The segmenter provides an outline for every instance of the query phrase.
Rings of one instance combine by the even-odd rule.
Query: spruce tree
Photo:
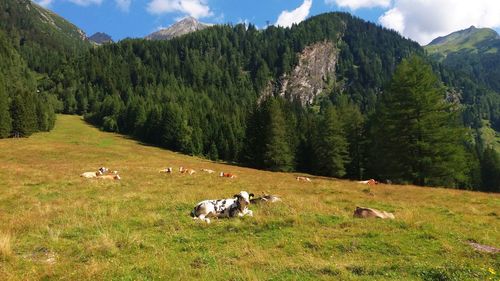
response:
[[[371,158],[372,164],[379,177],[398,182],[407,182],[419,185],[439,185],[458,186],[466,180],[465,152],[462,144],[465,131],[458,126],[458,112],[452,104],[446,102],[444,98],[446,90],[432,71],[430,65],[426,64],[422,58],[414,56],[405,60],[398,66],[386,92],[382,94],[376,113],[376,123],[374,127],[374,150]]]
[[[348,145],[342,128],[342,124],[334,107],[330,105],[324,110],[322,118],[318,127],[318,131],[314,149],[316,157],[317,172],[324,176],[343,177],[346,173],[346,165],[349,159],[348,154]]]
[[[10,110],[12,119],[12,131],[16,136],[23,137],[27,137],[37,130],[38,125],[36,119],[36,115],[34,99],[30,98],[30,94],[19,91],[14,97],[12,101]]]
[[[265,125],[264,163],[265,167],[273,171],[291,171],[294,166],[294,157],[287,139],[286,122],[280,105],[278,99],[271,98],[266,102],[265,109],[266,122]]]
[[[500,192],[500,157],[498,153],[491,147],[489,147],[484,151],[481,164],[482,190],[490,192]]]
[[[9,100],[6,94],[0,86],[0,138],[5,138],[9,136],[11,132],[12,128],[12,120],[10,116],[9,107]]]

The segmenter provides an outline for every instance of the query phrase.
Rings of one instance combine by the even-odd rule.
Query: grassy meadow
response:
[[[312,177],[313,183],[297,182],[294,174],[265,172],[203,160],[144,145],[119,135],[102,132],[84,122],[80,117],[59,115],[53,132],[36,134],[28,139],[0,139],[0,280],[413,280],[500,280],[500,254],[481,253],[471,248],[466,241],[500,247],[500,195],[444,189],[385,185],[367,186],[344,180]],[[257,194],[268,193],[280,195],[284,202],[268,205],[251,206],[254,218],[212,220],[210,225],[191,219],[189,214],[195,204],[204,199],[228,198],[242,190]],[[396,220],[355,219],[351,216],[356,206],[372,207],[395,213]],[[118,182],[88,180],[78,177],[83,172],[96,170],[101,165],[120,172],[122,180]],[[170,166],[177,170],[181,166],[198,170],[194,176],[158,174],[158,170]],[[221,178],[200,172],[202,168],[238,174],[236,179]]]

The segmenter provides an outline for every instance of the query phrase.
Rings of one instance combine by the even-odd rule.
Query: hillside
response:
[[[452,33],[446,36],[434,39],[425,49],[431,54],[441,54],[444,58],[450,53],[456,52],[464,50],[470,53],[496,53],[500,47],[500,37],[495,30],[487,28],[478,28],[471,26],[470,28]]]
[[[23,58],[27,61],[30,68],[38,72],[43,73],[51,72],[63,62],[67,57],[82,51],[90,45],[84,32],[73,24],[58,15],[47,9],[43,8],[30,0],[0,0],[0,29],[4,31],[8,34],[14,45],[18,47]]]
[[[0,276],[5,280],[73,279],[77,275],[79,280],[152,279],[185,280],[194,278],[200,280],[333,280],[484,280],[492,276],[488,269],[500,270],[498,255],[476,252],[466,243],[470,240],[498,247],[500,239],[499,219],[500,199],[499,195],[420,187],[380,185],[370,187],[352,182],[325,178],[314,178],[312,183],[297,182],[293,174],[264,172],[216,163],[182,155],[141,144],[116,134],[104,133],[86,124],[78,116],[59,116],[55,129],[50,133],[39,133],[28,139],[0,140],[0,155]],[[258,194],[265,192],[280,195],[284,201],[273,205],[252,207],[254,218],[218,220],[209,225],[190,219],[189,214],[194,204],[203,199],[229,197],[242,189]],[[237,174],[239,178],[231,180],[199,172],[193,176],[159,174],[158,170],[168,166],[213,169]],[[100,182],[79,178],[80,173],[95,169],[102,165],[121,171],[122,182]],[[393,212],[397,218],[393,221],[353,219],[351,214],[356,206],[374,207]]]
[[[469,29],[458,31],[432,41],[425,49],[431,58],[441,63],[443,67],[450,69],[456,73],[457,80],[470,80],[461,82],[462,85],[456,88],[467,89],[473,83],[477,84],[476,90],[470,92],[483,92],[483,94],[471,96],[473,99],[477,96],[482,96],[480,101],[475,103],[480,105],[478,109],[482,112],[481,118],[489,120],[492,126],[497,132],[500,131],[500,80],[497,78],[500,77],[500,37],[496,31],[488,28],[480,28],[470,27]],[[479,124],[483,121],[478,120]]]

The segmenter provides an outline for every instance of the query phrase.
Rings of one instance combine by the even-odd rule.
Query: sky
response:
[[[361,18],[397,31],[405,37],[413,39],[423,45],[427,44],[433,39],[471,26],[492,28],[500,32],[500,0],[32,0],[55,12],[81,28],[89,36],[97,32],[106,32],[116,41],[129,37],[134,38],[143,37],[153,32],[166,27],[187,16],[192,16],[205,23],[224,24],[251,23],[263,29],[269,24],[287,27],[300,22],[312,16],[327,12],[338,11],[349,12]]]

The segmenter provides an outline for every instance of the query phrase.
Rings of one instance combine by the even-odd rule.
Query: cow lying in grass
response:
[[[226,173],[222,172],[218,175],[221,177],[232,178],[230,179],[236,178],[236,175],[230,173]]]
[[[121,180],[121,177],[117,174],[109,174],[105,175],[101,175],[97,177],[97,179],[112,180]]]
[[[100,170],[96,172],[85,172],[80,175],[80,177],[83,177],[88,179],[95,178],[96,178],[102,175],[102,173]]]
[[[215,171],[210,169],[201,169],[202,172],[205,172],[210,174],[215,173]]]
[[[311,182],[311,179],[307,177],[299,176],[296,177],[297,181],[302,181]]]
[[[180,167],[179,170],[180,173],[183,174],[187,174],[192,175],[196,173],[197,172],[193,169],[189,169],[182,167]]]
[[[211,200],[206,200],[198,203],[194,208],[191,215],[194,219],[199,219],[204,221],[210,223],[209,217],[224,218],[237,217],[242,217],[246,215],[253,216],[253,212],[247,208],[250,203],[250,198],[254,196],[251,192],[250,194],[245,191],[242,191],[238,194],[234,195],[234,198],[227,199]]]
[[[359,181],[357,182],[360,184],[376,185],[380,183],[379,182],[373,179],[369,179],[371,180]]]
[[[158,171],[160,172],[158,173],[166,173],[170,174],[173,173],[173,168],[171,167],[166,168]]]

